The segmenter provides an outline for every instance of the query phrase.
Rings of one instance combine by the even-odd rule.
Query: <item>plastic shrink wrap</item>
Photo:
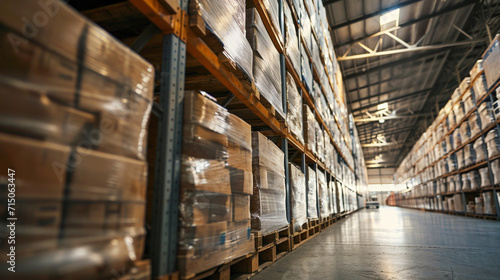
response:
[[[254,179],[254,193],[251,200],[252,230],[260,231],[263,235],[279,229],[287,225],[288,223],[286,215],[285,192],[284,154],[274,143],[259,132],[252,132],[252,160]]]
[[[481,179],[480,174],[478,170],[474,170],[469,172],[469,178],[470,182],[471,190],[476,190],[480,189],[481,183]]]
[[[284,3],[285,23],[285,30],[286,34],[285,43],[286,54],[289,58],[292,63],[292,65],[298,75],[300,75],[301,71],[300,66],[301,61],[300,60],[299,39],[290,8],[287,1]]]
[[[464,157],[465,167],[470,166],[476,163],[476,154],[474,149],[473,144],[468,144],[463,148],[464,152]]]
[[[494,86],[494,85],[498,80],[500,76],[500,64],[497,62],[500,61],[500,34],[497,34],[483,55],[483,65],[485,76],[486,76],[487,86],[488,89]]]
[[[290,163],[289,165],[290,179],[290,188],[291,216],[293,223],[294,227],[293,231],[299,231],[302,227],[307,221],[307,217],[306,184],[305,177],[301,170],[296,166]]]
[[[484,212],[484,204],[482,194],[480,197],[476,197],[474,198],[475,202],[475,214],[483,214]]]
[[[491,163],[492,173],[494,177],[494,184],[496,185],[500,184],[500,159],[496,159],[498,160],[495,160]]]
[[[305,86],[309,91],[311,94],[313,90],[313,76],[311,66],[312,65],[309,59],[308,55],[305,50],[303,42],[300,42],[300,47],[299,45],[300,50],[301,64],[301,76]]]
[[[486,149],[484,145],[484,142],[481,136],[474,142],[473,146],[476,156],[476,163],[478,163],[482,162],[486,160]]]
[[[304,129],[305,143],[307,147],[313,154],[317,155],[316,142],[316,124],[317,122],[315,116],[312,112],[308,105],[304,104],[303,107]]]
[[[318,218],[317,197],[317,186],[316,173],[312,168],[308,167],[307,170],[307,217],[310,219],[316,219]]]
[[[320,213],[320,218],[325,218],[329,216],[329,192],[327,183],[325,175],[326,174],[319,170],[317,170],[318,186],[319,207]]]
[[[481,133],[481,128],[480,119],[478,116],[476,111],[472,113],[469,118],[469,124],[471,132],[471,138],[475,137],[476,136]]]
[[[485,188],[491,186],[491,181],[489,172],[489,168],[487,167],[479,169],[480,179],[481,177],[481,183],[480,187],[483,188]]]
[[[470,190],[471,188],[471,182],[470,178],[469,173],[463,173],[461,174],[462,180],[462,190]]]
[[[466,115],[474,108],[475,102],[475,101],[472,94],[473,91],[469,90],[467,90],[464,94],[462,98],[464,106],[464,110]]]
[[[481,129],[485,129],[491,126],[495,121],[495,116],[494,116],[492,103],[488,101],[485,101],[480,105],[478,110],[478,114],[480,118],[481,125]]]
[[[495,128],[488,132],[485,138],[486,146],[487,144],[488,157],[491,158],[500,154],[500,136],[497,129]]]
[[[226,109],[214,102],[209,95],[198,92],[190,91],[185,93],[184,101],[183,134],[180,199],[179,204],[179,232],[178,267],[181,275],[185,276],[198,273],[250,252],[253,248],[253,241],[250,235],[250,196],[253,192],[252,185],[252,164],[251,127],[239,118],[228,113]]]
[[[336,182],[333,180],[332,179],[329,183],[330,185],[329,189],[330,203],[330,214],[334,214],[338,211],[335,210],[337,209],[336,204],[335,189]]]
[[[286,81],[287,85],[287,97],[288,101],[287,105],[288,109],[287,116],[287,124],[290,131],[296,138],[300,143],[304,143],[302,124],[303,126],[302,103],[302,99],[297,89],[296,84],[290,73],[287,73],[287,77]]]
[[[255,8],[247,9],[246,20],[246,32],[247,38],[254,52],[253,61],[253,75],[255,82],[255,84],[260,93],[276,110],[276,112],[284,118],[281,87],[280,55],[273,43],[261,19],[259,14]]]
[[[245,0],[231,0],[227,1],[217,0],[193,0],[189,3],[200,8],[197,10],[205,21],[209,29],[221,42],[224,48],[223,52],[226,57],[237,65],[252,80],[253,51],[245,36]]]
[[[487,192],[483,192],[482,195],[484,206],[484,214],[495,215],[496,215],[496,206],[495,204],[494,193],[491,191]]]
[[[16,273],[8,272],[8,242],[0,242],[0,250],[5,253],[0,258],[0,279],[86,279],[111,278],[113,270],[127,272],[133,261],[142,258],[145,236],[144,221],[146,186],[146,165],[145,158],[146,128],[151,108],[154,73],[152,66],[90,21],[84,18],[62,2],[45,0],[37,1],[7,1],[2,2],[3,13],[0,19],[0,48],[2,55],[0,66],[0,145],[1,164],[0,181],[3,186],[0,196],[6,198],[13,189],[9,184],[15,184],[16,217]],[[49,16],[50,20],[35,30],[28,28],[22,18],[29,20],[33,14]],[[0,211],[1,225],[6,229],[7,211]],[[7,199],[0,202],[0,208],[7,210]]]
[[[324,163],[325,153],[324,138],[323,131],[318,121],[316,121],[315,124],[316,136],[317,152],[318,156],[322,163],[323,161]]]
[[[457,191],[456,190],[455,180],[454,176],[450,176],[446,178],[448,187],[448,191],[451,192]],[[426,194],[429,195],[433,195],[431,194]]]
[[[460,129],[460,134],[462,143],[464,143],[470,140],[471,136],[471,130],[469,124],[470,123],[466,120],[461,124]]]
[[[454,211],[459,212],[464,212],[464,204],[463,199],[461,194],[455,194],[454,196],[453,194],[453,199]]]

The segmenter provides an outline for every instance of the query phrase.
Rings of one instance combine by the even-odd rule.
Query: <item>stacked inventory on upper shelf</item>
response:
[[[483,60],[478,60],[470,72],[470,76],[463,79],[444,108],[440,111],[436,119],[418,141],[402,162],[395,175],[395,183],[403,184],[412,189],[399,195],[400,205],[439,210],[481,214],[497,215],[498,207],[497,188],[500,183],[500,129],[499,124],[500,120],[499,101],[500,89],[498,80],[500,76],[499,34],[483,55]],[[411,197],[412,201],[402,201]]]

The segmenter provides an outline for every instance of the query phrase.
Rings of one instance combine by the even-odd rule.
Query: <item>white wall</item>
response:
[[[368,183],[369,185],[384,184],[392,184],[393,182],[393,177],[395,172],[395,168],[380,168],[376,169],[368,169]]]

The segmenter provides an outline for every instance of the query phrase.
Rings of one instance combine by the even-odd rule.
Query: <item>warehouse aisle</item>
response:
[[[500,222],[491,221],[392,207],[382,207],[378,209],[362,210],[337,223],[279,261],[255,276],[253,280],[284,279],[412,279],[500,279],[500,268],[498,264],[500,257]]]

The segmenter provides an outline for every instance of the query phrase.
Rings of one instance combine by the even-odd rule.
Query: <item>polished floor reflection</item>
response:
[[[500,279],[500,222],[483,220],[393,207],[382,207],[378,209],[365,209],[353,214],[348,218],[338,222],[279,261],[255,276],[253,280],[286,279],[410,279]]]

